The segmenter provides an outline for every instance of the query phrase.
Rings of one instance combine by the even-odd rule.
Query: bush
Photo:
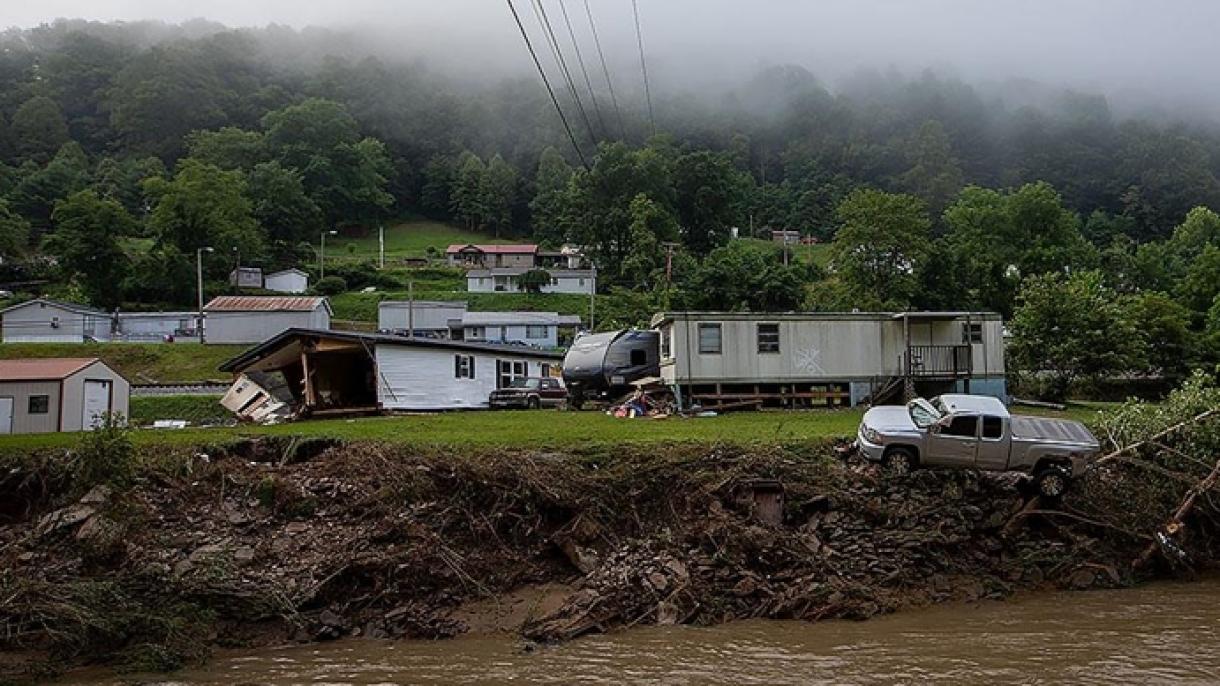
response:
[[[348,287],[347,283],[342,277],[334,276],[328,276],[319,280],[315,285],[314,290],[321,295],[336,295],[347,291]]]
[[[75,490],[82,493],[97,485],[103,484],[119,487],[129,484],[136,474],[136,456],[125,420],[121,415],[112,413],[105,416],[100,426],[93,430],[82,434],[73,471]]]

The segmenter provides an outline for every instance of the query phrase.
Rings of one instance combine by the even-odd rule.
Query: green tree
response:
[[[1146,292],[1130,297],[1126,304],[1130,312],[1130,317],[1135,327],[1149,343],[1147,350],[1147,371],[1154,374],[1177,377],[1187,375],[1194,358],[1193,333],[1190,329],[1191,312],[1166,294],[1157,292]]]
[[[451,212],[455,218],[463,222],[468,229],[480,228],[487,213],[485,203],[486,196],[483,191],[483,182],[486,172],[486,166],[478,156],[466,150],[459,156],[450,194]]]
[[[952,150],[952,143],[940,121],[931,120],[924,123],[907,141],[905,155],[910,166],[899,178],[899,185],[905,190],[925,200],[933,213],[938,215],[962,188],[964,175]]]
[[[917,273],[929,252],[930,224],[923,201],[911,195],[887,193],[870,189],[861,189],[850,194],[839,207],[838,214],[842,225],[836,234],[832,250],[832,266],[842,282],[865,303],[880,303],[889,308],[902,309],[908,306],[917,294],[918,280]]]
[[[487,162],[480,184],[481,205],[484,211],[484,222],[493,229],[495,237],[499,238],[501,230],[512,228],[512,210],[516,201],[519,178],[516,170],[499,155],[495,155]]]
[[[23,254],[28,246],[30,226],[24,218],[10,210],[6,202],[0,197],[0,256],[6,261]]]
[[[123,296],[127,300],[143,303],[159,303],[171,307],[178,307],[195,304],[195,273],[194,256],[187,256],[174,245],[163,243],[133,257],[130,270],[122,285]]]
[[[727,241],[730,227],[740,223],[740,212],[747,196],[748,182],[745,176],[735,168],[729,154],[698,151],[679,156],[673,163],[672,179],[675,196],[675,207],[681,229],[683,245],[695,255],[703,255]]]
[[[694,271],[693,275],[683,280],[681,292],[677,294],[679,306],[690,309],[774,311],[796,310],[804,298],[804,280],[799,266],[786,266],[782,264],[780,250],[771,243],[741,240],[731,242],[712,251]]]
[[[532,216],[533,238],[543,245],[556,246],[563,244],[567,239],[563,224],[563,215],[568,203],[567,193],[574,173],[572,168],[561,154],[552,147],[547,147],[541,154],[534,180],[535,192],[529,205]]]
[[[54,157],[45,167],[39,168],[31,163],[24,165],[19,173],[21,177],[9,197],[11,208],[26,218],[36,230],[47,230],[51,224],[51,215],[56,203],[70,195],[87,187],[90,181],[89,166],[83,150],[74,142],[69,142],[61,147]]]
[[[1049,382],[1046,395],[1057,400],[1064,399],[1071,384],[1076,380],[1139,370],[1145,366],[1145,346],[1143,337],[1128,314],[1121,298],[1105,285],[1102,274],[1097,271],[1084,271],[1067,276],[1055,273],[1032,276],[1026,279],[1018,296],[1016,310],[1010,322],[1012,337],[1011,356],[1021,369],[1034,373],[1046,373]]]
[[[630,204],[630,248],[622,268],[623,281],[638,290],[651,290],[659,286],[664,273],[666,258],[662,243],[676,241],[678,237],[678,227],[675,218],[659,204],[641,193]]]
[[[1209,244],[1190,262],[1182,279],[1178,284],[1177,291],[1181,301],[1201,315],[1207,311],[1214,299],[1220,292],[1220,245]]]
[[[59,106],[53,99],[45,96],[34,96],[22,104],[14,113],[11,124],[13,141],[19,155],[31,159],[40,164],[46,163],[69,139],[67,123]]]
[[[305,191],[302,175],[295,170],[283,168],[278,162],[267,162],[256,165],[248,175],[246,188],[253,216],[263,228],[270,241],[292,244],[312,240],[323,227],[321,211]]]
[[[528,293],[541,293],[543,288],[551,283],[552,277],[550,273],[543,269],[532,269],[523,273],[516,278],[517,285],[522,290]]]
[[[240,171],[224,171],[215,166],[188,159],[182,162],[172,179],[168,181],[156,178],[146,181],[146,189],[156,202],[149,218],[149,226],[160,241],[174,246],[189,256],[199,247],[209,246],[224,254],[236,247],[244,259],[255,260],[262,254],[265,244],[264,234],[253,216],[250,202],[246,196],[246,185]]]
[[[212,131],[195,131],[188,135],[187,142],[188,156],[204,163],[213,165],[225,170],[240,170],[248,172],[265,159],[267,154],[263,135],[255,131],[249,131],[234,127],[227,127]]]
[[[450,191],[453,184],[456,171],[456,166],[452,157],[441,155],[437,155],[429,159],[423,170],[424,182],[420,195],[420,205],[424,212],[430,216],[442,219],[450,217],[451,205]]]
[[[46,241],[46,248],[56,256],[64,269],[78,278],[89,300],[96,305],[106,308],[116,307],[121,299],[121,285],[128,268],[128,261],[117,240],[134,229],[134,221],[119,202],[100,198],[92,189],[75,193],[56,204],[53,215],[56,230]]]

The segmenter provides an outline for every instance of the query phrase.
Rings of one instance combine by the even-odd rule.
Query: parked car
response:
[[[939,467],[993,471],[1018,471],[1030,475],[1042,496],[1057,497],[1066,492],[1072,480],[1082,475],[1087,465],[1099,452],[1101,445],[1083,424],[1071,420],[1013,415],[997,400],[986,396],[947,395],[929,400],[918,398],[903,406],[874,407],[865,414],[859,428],[856,446],[867,459],[883,464],[889,470],[901,473],[917,467]]]
[[[494,409],[511,407],[535,409],[545,406],[560,406],[568,399],[567,391],[557,378],[528,377],[515,379],[509,386],[492,391],[489,397],[489,406]]]

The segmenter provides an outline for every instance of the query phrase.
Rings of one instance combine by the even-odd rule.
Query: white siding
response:
[[[266,290],[283,293],[298,294],[305,293],[308,288],[308,277],[304,274],[292,271],[284,271],[265,276],[263,288]]]
[[[383,301],[378,308],[378,329],[405,330],[409,327],[408,320],[413,318],[413,326],[417,331],[432,330],[448,332],[450,320],[462,318],[466,311],[466,303],[453,303],[440,306],[434,301],[415,303],[413,315],[409,313],[408,303],[400,301]]]
[[[63,383],[62,431],[81,431],[83,426],[84,396],[85,380],[107,380],[111,382],[110,412],[119,414],[125,417],[129,416],[130,385],[126,380],[103,363],[96,362],[66,378]]]
[[[60,402],[60,381],[20,381],[0,382],[0,398],[12,398],[12,421],[11,434],[45,433],[58,431],[59,406]],[[29,414],[29,397],[38,395],[48,396],[47,409],[46,414]]]
[[[295,311],[246,311],[242,312],[210,311],[206,313],[206,340],[210,343],[259,343],[292,328],[330,329],[330,315],[324,305],[320,305],[312,311],[307,312]]]
[[[110,340],[111,323],[109,316],[70,310],[52,303],[33,301],[5,313],[0,324],[4,342],[43,342],[78,343],[84,341],[86,335],[102,341]]]
[[[541,293],[560,293],[591,294],[595,285],[595,278],[591,273],[573,274],[566,273],[562,270],[549,270],[553,282],[542,287]],[[469,292],[522,292],[515,274],[489,274],[485,272],[472,272],[467,274],[467,288]]]
[[[492,325],[465,326],[464,336],[466,340],[494,343],[524,343],[532,346],[544,348],[553,348],[558,347],[558,327],[554,325]],[[536,326],[545,329],[545,335],[540,338],[528,338],[528,328]]]
[[[378,369],[378,399],[383,408],[393,410],[430,410],[487,408],[489,394],[496,388],[497,360],[525,361],[529,376],[540,376],[542,363],[557,367],[561,361],[557,359],[541,359],[519,355],[510,350],[491,352],[450,349],[385,345],[377,345],[376,350]],[[455,359],[456,355],[472,355],[475,359],[475,378],[455,378]]]

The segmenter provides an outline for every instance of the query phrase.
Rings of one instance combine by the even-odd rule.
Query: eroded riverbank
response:
[[[1121,587],[1160,572],[1156,564],[1137,577],[1130,564],[1149,538],[1072,513],[1095,502],[1111,508],[1122,474],[1110,474],[1103,490],[1085,487],[1061,504],[1068,516],[1013,517],[1030,499],[1013,476],[927,471],[892,478],[859,461],[839,459],[827,444],[761,447],[659,446],[593,454],[429,452],[375,444],[248,444],[208,456],[186,455],[120,489],[92,488],[82,497],[36,461],[22,480],[8,479],[8,496],[25,498],[0,528],[7,652],[23,659],[2,662],[8,679],[38,678],[50,667],[103,661],[125,669],[169,669],[203,660],[215,649],[361,638],[434,639],[494,628],[543,644],[632,627],[680,624],[708,626],[754,618],[817,620],[867,618],[936,603],[1004,598],[1023,589]]]

